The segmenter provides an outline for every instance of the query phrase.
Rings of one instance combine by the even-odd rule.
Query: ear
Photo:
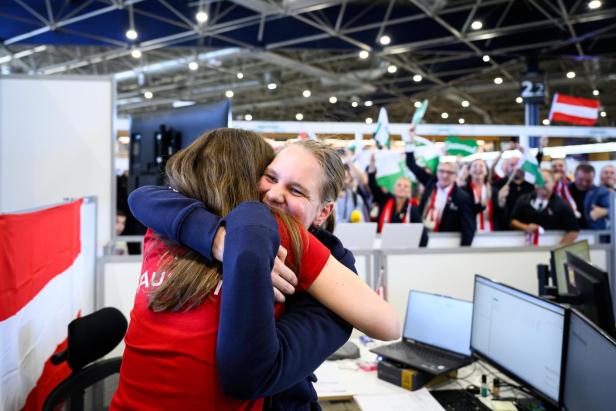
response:
[[[318,213],[313,222],[313,226],[314,225],[318,227],[322,225],[327,219],[332,212],[334,208],[334,202],[327,202],[321,209]]]

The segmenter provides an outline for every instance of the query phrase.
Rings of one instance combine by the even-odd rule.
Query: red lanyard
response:
[[[391,222],[392,217],[395,205],[395,198],[388,199],[383,208],[383,211],[379,220],[378,231],[381,231],[384,223],[387,222],[387,223]],[[402,223],[410,222],[411,217],[410,215],[411,213],[412,201],[410,198],[407,202],[407,207],[406,212],[402,219]]]
[[[444,210],[451,197],[454,185],[453,183],[448,190],[447,195],[445,202],[440,210],[436,210],[436,201],[438,189],[438,186],[435,186],[432,194],[431,199],[429,206],[428,211],[432,220],[435,222],[433,230],[434,232],[438,232],[440,224],[441,217]]]
[[[485,192],[486,202],[486,209],[477,214],[478,225],[479,231],[484,231],[493,232],[493,206],[491,196],[488,191],[488,187],[484,184],[478,192],[473,182],[470,182],[470,187],[473,194],[475,203],[482,203],[483,198]]]

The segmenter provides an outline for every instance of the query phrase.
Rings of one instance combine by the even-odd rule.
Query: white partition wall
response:
[[[99,251],[111,238],[112,192],[112,154],[113,84],[111,78],[85,77],[47,77],[43,78],[7,76],[0,78],[0,212],[7,212],[38,207],[50,203],[56,203],[66,197],[75,198],[94,195],[98,200],[98,222],[97,243]]]
[[[462,248],[440,249],[426,249],[394,254],[384,251],[382,257],[386,273],[385,282],[387,300],[394,306],[403,318],[409,289],[441,294],[472,301],[473,297],[474,275],[479,274],[536,295],[538,293],[537,264],[549,264],[549,246],[540,248],[494,248],[474,249]],[[592,246],[591,251],[591,262],[602,268],[607,268],[610,260],[610,246]]]

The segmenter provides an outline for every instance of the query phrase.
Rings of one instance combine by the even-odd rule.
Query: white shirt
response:
[[[437,192],[435,204],[435,209],[437,210],[439,217],[442,216],[442,213],[446,204],[447,199],[450,191],[452,189],[452,185],[448,186],[449,187],[442,188],[437,184],[436,186]]]
[[[548,200],[546,199],[542,199],[538,197],[532,202],[533,209],[534,207],[536,211],[541,211],[546,208],[548,204]]]

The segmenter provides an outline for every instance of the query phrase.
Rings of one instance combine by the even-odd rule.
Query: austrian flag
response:
[[[577,125],[590,126],[594,125],[597,121],[599,108],[599,100],[574,97],[555,93],[552,104],[549,116],[550,122],[559,121]]]

